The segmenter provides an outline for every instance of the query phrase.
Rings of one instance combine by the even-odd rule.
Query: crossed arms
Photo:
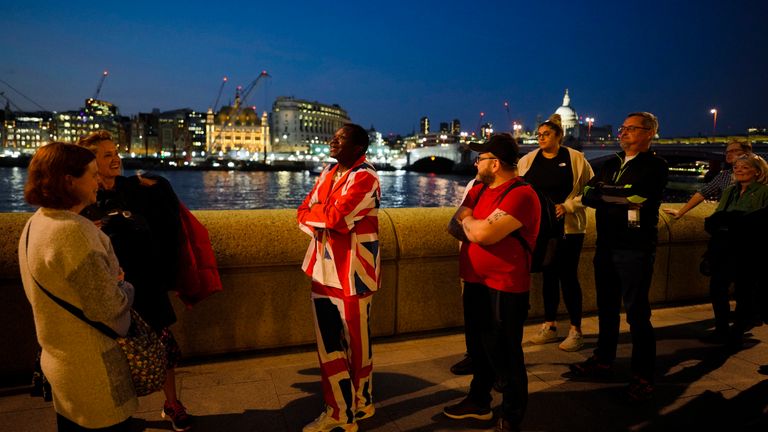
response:
[[[514,217],[497,207],[487,218],[482,219],[478,219],[472,216],[472,209],[461,205],[448,224],[447,230],[453,237],[461,241],[467,241],[483,245],[491,245],[497,243],[512,232],[522,227],[522,223]]]

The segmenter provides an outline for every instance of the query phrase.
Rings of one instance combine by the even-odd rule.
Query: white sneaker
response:
[[[539,332],[529,340],[535,344],[544,344],[558,341],[557,331],[556,328],[554,329],[548,324],[544,322]]]
[[[582,348],[584,344],[583,339],[583,334],[574,329],[570,329],[568,337],[559,345],[559,349],[569,352],[577,351]]]
[[[302,432],[329,432],[333,431],[336,432],[340,431],[347,432],[358,432],[358,427],[356,423],[343,423],[339,420],[333,419],[327,411],[323,411],[314,421],[303,427]]]

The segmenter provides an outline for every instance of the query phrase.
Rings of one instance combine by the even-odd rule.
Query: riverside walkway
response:
[[[657,386],[654,398],[647,402],[629,403],[622,391],[629,377],[630,342],[624,318],[614,378],[605,382],[571,381],[562,377],[570,363],[581,361],[590,355],[597,338],[597,317],[589,316],[584,319],[585,348],[572,354],[560,351],[555,344],[536,346],[524,343],[530,395],[523,431],[768,431],[768,377],[757,372],[759,365],[768,364],[768,325],[753,329],[745,349],[736,353],[729,353],[719,346],[702,343],[697,339],[713,326],[711,307],[706,304],[653,309],[653,320],[657,341]],[[177,368],[181,398],[192,414],[196,415],[194,430],[199,432],[296,431],[319,414],[321,405],[319,371],[313,346],[279,350],[200,361]],[[376,416],[359,423],[361,431],[481,431],[494,427],[490,422],[449,420],[441,414],[442,407],[464,398],[471,377],[451,375],[449,367],[464,356],[464,341],[460,329],[400,337],[378,338],[374,344]],[[0,430],[7,432],[55,431],[55,416],[52,404],[13,389],[0,389]],[[134,423],[135,431],[169,431],[171,426],[158,415],[164,398],[157,393],[141,399]],[[524,340],[529,339],[539,327],[540,321],[528,320]],[[501,396],[494,394],[494,404],[498,405]],[[568,323],[561,320],[561,334]]]

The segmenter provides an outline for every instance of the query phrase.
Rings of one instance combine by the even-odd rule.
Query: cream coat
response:
[[[566,211],[565,220],[565,234],[578,234],[585,233],[587,223],[585,207],[581,203],[584,187],[586,184],[594,175],[592,168],[583,153],[568,147],[563,147],[568,150],[573,172],[573,183],[571,192],[563,203],[555,203],[564,205]],[[523,156],[518,163],[518,171],[519,175],[524,176],[529,169],[533,161],[540,150],[538,148]]]
[[[129,310],[133,300],[133,287],[127,283],[118,283],[119,265],[108,237],[89,220],[70,211],[42,208],[35,213],[25,227],[19,243],[19,264],[25,292],[32,307],[38,341],[42,348],[41,366],[51,385],[55,410],[68,419],[86,428],[102,428],[116,424],[126,419],[136,411],[138,403],[133,387],[127,362],[122,351],[115,341],[79,319],[47,296],[35,283],[32,276],[51,293],[82,310],[89,319],[105,323],[119,334],[126,335],[130,322]],[[29,246],[27,259],[27,234],[29,230]]]

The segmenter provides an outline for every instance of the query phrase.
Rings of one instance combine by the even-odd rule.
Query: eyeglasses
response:
[[[648,130],[652,129],[648,127],[630,126],[622,126],[618,128],[618,133],[620,134],[624,132],[633,133],[638,130]]]
[[[488,160],[498,160],[498,158],[491,157],[487,157],[483,158],[484,157],[477,156],[475,159],[474,164],[478,165],[481,161]]]
[[[545,132],[541,133],[537,133],[536,136],[537,139],[546,138],[551,136],[553,134],[550,132]]]

